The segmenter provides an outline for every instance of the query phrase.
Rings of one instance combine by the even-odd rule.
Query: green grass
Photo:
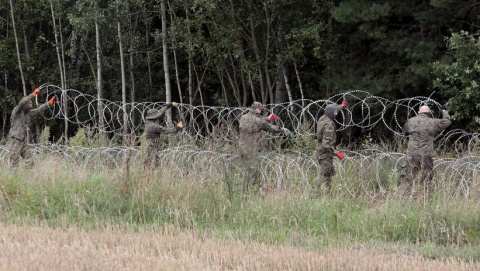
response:
[[[480,209],[479,199],[472,196],[449,198],[440,193],[427,200],[396,199],[387,195],[374,200],[368,195],[352,195],[335,190],[331,193],[312,198],[309,193],[298,189],[273,193],[263,197],[257,192],[252,192],[245,201],[237,190],[231,195],[222,176],[208,176],[208,181],[200,182],[202,177],[193,173],[182,180],[171,178],[167,168],[157,173],[150,179],[141,172],[133,172],[127,175],[120,169],[109,171],[80,169],[47,159],[30,169],[19,168],[15,169],[1,168],[0,193],[1,219],[6,223],[40,223],[55,227],[73,226],[82,228],[101,229],[103,225],[114,223],[120,227],[145,227],[162,225],[180,230],[191,230],[203,232],[215,237],[248,241],[257,241],[269,244],[284,244],[312,249],[321,249],[332,246],[339,247],[360,244],[408,251],[417,251],[430,258],[453,257],[465,260],[480,260]]]

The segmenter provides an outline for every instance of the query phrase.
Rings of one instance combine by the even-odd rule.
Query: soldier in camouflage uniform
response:
[[[245,168],[245,174],[243,186],[244,194],[245,195],[251,185],[256,185],[260,184],[260,177],[259,166],[261,161],[260,159],[260,155],[265,145],[266,140],[265,139],[266,132],[278,133],[282,133],[287,136],[290,135],[290,131],[286,128],[282,128],[272,124],[268,121],[276,119],[276,116],[273,114],[268,117],[263,117],[263,113],[265,110],[264,106],[259,102],[254,102],[251,106],[249,112],[241,117],[239,125],[240,130],[239,151],[241,160]]]
[[[176,126],[168,128],[162,126],[158,123],[160,118],[163,116],[168,109],[177,105],[175,102],[173,102],[164,106],[160,110],[154,109],[149,109],[145,118],[146,119],[145,126],[145,131],[147,144],[147,148],[145,157],[144,162],[144,170],[150,171],[154,169],[156,164],[156,155],[158,151],[160,140],[160,134],[168,134],[175,133],[179,131],[184,127],[182,122],[177,123]]]
[[[442,119],[436,119],[432,118],[431,111],[429,107],[425,105],[419,108],[418,115],[409,119],[403,128],[403,134],[409,137],[406,156],[401,166],[401,186],[400,191],[404,193],[410,192],[413,187],[414,183],[420,184],[427,194],[430,192],[433,175],[433,157],[434,148],[433,144],[434,138],[437,135],[443,130],[450,126],[451,122],[449,113],[444,106],[440,107],[443,117]]]
[[[11,114],[10,121],[11,126],[9,132],[7,140],[7,148],[10,153],[9,158],[11,166],[17,166],[21,158],[25,158],[30,166],[34,163],[31,159],[32,155],[31,149],[28,144],[29,140],[28,135],[29,125],[33,117],[39,115],[48,109],[49,105],[53,105],[54,101],[56,100],[56,96],[54,96],[46,103],[33,110],[33,105],[32,98],[36,96],[40,92],[40,88],[37,88],[33,93],[22,98],[18,104],[13,110]]]
[[[328,190],[331,186],[332,177],[335,175],[335,171],[333,163],[333,157],[336,156],[343,160],[345,154],[335,151],[336,137],[336,129],[334,121],[335,117],[345,104],[343,102],[342,105],[334,104],[330,104],[325,107],[325,114],[317,121],[317,130],[316,134],[317,142],[316,156],[318,160],[320,168],[320,172],[319,181],[317,185],[318,190],[325,186]]]

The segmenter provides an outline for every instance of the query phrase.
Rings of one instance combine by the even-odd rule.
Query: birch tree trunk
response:
[[[270,103],[275,103],[275,97],[273,91],[273,84],[272,86],[269,70],[269,62],[268,62],[270,55],[270,41],[271,19],[269,11],[268,0],[264,1],[265,18],[266,22],[265,47],[265,52],[264,71],[266,82],[266,86],[268,90],[268,93],[270,97]]]
[[[128,133],[128,124],[127,103],[127,99],[126,80],[125,69],[124,56],[122,38],[121,25],[120,20],[121,19],[117,18],[117,27],[119,43],[120,62],[121,66],[121,89],[122,99],[123,121],[123,138],[125,146],[129,142],[126,142],[126,138]],[[118,5],[117,7],[117,14],[118,12]]]
[[[163,57],[163,61],[165,80],[166,102],[166,104],[171,103],[172,99],[171,94],[171,87],[169,70],[168,57],[167,34],[167,25],[165,5],[165,0],[161,0],[161,10],[162,32],[162,39]],[[166,112],[167,119],[167,123],[169,124],[172,122],[172,118],[171,109]]]
[[[60,102],[62,103],[64,118],[64,128],[63,135],[65,142],[68,138],[68,110],[67,97],[65,96],[66,86],[66,71],[65,66],[63,45],[62,38],[59,42],[59,31],[56,24],[56,18],[53,5],[53,2],[50,2],[51,13],[54,33],[55,41],[55,47],[57,55],[60,75],[62,93]]]
[[[182,92],[179,75],[179,71],[177,58],[177,54],[175,49],[173,49],[174,64],[175,74],[176,81],[179,98],[180,103],[183,103],[183,97]],[[173,17],[173,13],[170,7],[170,11],[169,13],[170,17],[170,21],[173,22],[174,18]],[[172,47],[175,48],[176,43],[175,41],[177,40],[173,39],[172,43]]]
[[[304,104],[304,93],[302,83],[297,66],[295,62],[293,62],[294,67],[296,76],[297,78],[299,88],[302,102],[302,109],[305,105]]]
[[[287,92],[289,103],[291,105],[293,104],[293,100],[292,91],[289,82],[285,66],[285,64],[283,64],[282,67],[282,72],[284,79],[286,92]]]
[[[133,53],[130,53],[133,51],[130,51],[129,58],[129,62],[130,88],[130,100],[132,107],[134,106],[136,98],[135,79],[133,70],[134,68],[134,57]],[[131,123],[132,127],[135,127],[136,121],[135,122],[136,116],[135,111],[133,111],[131,117]]]
[[[23,91],[23,95],[26,96],[27,94],[26,86],[21,59],[19,44],[16,28],[15,19],[14,15],[13,4],[12,0],[9,0],[11,14],[13,33],[14,31],[14,36],[16,48],[17,57],[19,68],[22,84]]]
[[[103,94],[103,89],[102,66],[102,61],[100,33],[99,25],[97,19],[95,19],[96,46],[97,64],[97,108],[99,120],[98,124],[99,136],[102,141],[104,136],[105,131],[104,122],[104,117]]]

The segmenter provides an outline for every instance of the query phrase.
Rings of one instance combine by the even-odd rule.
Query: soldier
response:
[[[401,167],[401,190],[403,193],[408,192],[413,188],[415,181],[419,182],[427,194],[430,192],[432,177],[433,179],[433,153],[434,149],[433,145],[434,137],[443,130],[450,126],[451,122],[449,113],[443,105],[440,106],[443,117],[442,119],[436,119],[432,118],[431,110],[428,106],[424,105],[419,108],[418,115],[409,119],[403,128],[403,134],[409,138],[406,155]]]
[[[324,115],[318,120],[316,133],[317,143],[316,155],[320,166],[320,172],[319,181],[316,188],[319,190],[323,187],[330,188],[331,186],[332,177],[335,175],[335,171],[333,163],[333,157],[336,156],[341,160],[345,157],[343,153],[335,151],[336,137],[336,129],[334,120],[340,110],[346,105],[346,101],[343,101],[341,105],[335,104],[330,104],[326,106]]]
[[[174,107],[178,104],[173,102],[163,106],[160,110],[154,109],[148,109],[146,116],[145,129],[147,144],[147,148],[145,157],[144,162],[144,170],[150,171],[154,169],[156,162],[156,155],[159,147],[160,135],[163,134],[168,134],[175,133],[179,131],[183,128],[183,122],[178,122],[175,127],[166,128],[162,126],[158,123],[159,120],[169,108]]]
[[[291,134],[288,129],[279,127],[270,123],[269,120],[276,120],[276,115],[272,114],[268,117],[263,117],[263,113],[265,110],[264,106],[259,102],[253,102],[248,113],[242,116],[239,124],[240,132],[239,149],[242,162],[245,168],[245,174],[243,186],[244,195],[245,197],[250,185],[260,185],[259,175],[260,155],[265,145],[265,132],[282,133],[287,136]]]
[[[33,110],[33,105],[32,98],[37,96],[40,91],[40,88],[36,88],[32,94],[28,95],[21,99],[17,106],[13,109],[10,120],[11,127],[8,134],[7,143],[7,148],[10,152],[9,158],[11,166],[17,166],[21,158],[25,158],[30,166],[34,163],[31,159],[32,155],[31,149],[28,144],[29,141],[28,136],[29,124],[33,117],[39,115],[48,109],[49,105],[53,105],[53,104],[57,98],[54,96],[46,103]]]

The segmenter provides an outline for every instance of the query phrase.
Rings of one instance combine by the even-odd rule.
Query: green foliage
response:
[[[89,145],[89,143],[87,137],[87,128],[80,128],[75,135],[69,139],[69,144],[70,146],[83,147],[88,147]]]
[[[382,4],[354,1],[342,1],[332,12],[333,17],[340,22],[344,23],[348,23],[355,22],[362,23],[366,21],[376,21],[384,17],[388,16],[392,9],[391,5],[387,2]]]
[[[301,152],[303,153],[316,150],[316,144],[317,144],[315,136],[306,136],[304,135],[310,133],[310,128],[312,124],[308,123],[303,123],[302,127],[298,130],[298,132],[299,136],[294,136],[288,139],[288,149]]]
[[[284,65],[294,99],[300,98],[300,82],[293,67],[297,68],[306,99],[318,99],[350,89],[361,89],[386,98],[405,98],[411,96],[429,96],[433,88],[434,68],[437,92],[456,110],[455,117],[475,128],[479,126],[473,117],[478,111],[478,105],[472,103],[466,108],[459,107],[468,100],[478,100],[475,59],[479,56],[466,54],[467,45],[479,48],[474,41],[479,21],[474,0],[468,0],[459,5],[454,1],[440,0],[407,2],[395,0],[381,1],[278,0],[262,1],[243,1],[180,0],[167,2],[167,44],[170,62],[172,85],[179,85],[179,92],[174,91],[172,99],[178,101],[180,97],[194,105],[245,106],[255,98],[267,103],[275,103],[275,78],[280,65]],[[96,23],[100,34],[100,45],[102,60],[103,98],[116,101],[121,99],[121,79],[117,23],[120,23],[128,77],[127,84],[128,99],[136,98],[134,102],[165,100],[161,26],[159,1],[130,0],[126,1],[87,0],[81,1],[28,1],[14,2],[14,14],[21,43],[15,44],[8,15],[0,24],[4,32],[0,33],[0,70],[4,71],[5,81],[0,98],[0,108],[10,110],[18,99],[22,89],[17,58],[15,53],[18,44],[28,89],[32,89],[43,83],[59,84],[59,67],[57,49],[63,50],[64,62],[69,88],[93,95],[97,92],[97,62]],[[446,42],[444,37],[463,31],[471,32],[472,40],[464,42],[454,35]],[[9,14],[9,5],[2,5],[0,9],[4,14]],[[53,20],[50,5],[54,8],[56,30]],[[458,88],[462,90],[455,95],[448,92]],[[439,59],[457,50],[451,58]],[[56,37],[63,46],[56,47]],[[430,65],[437,60],[440,67]],[[455,75],[454,70],[458,70],[461,78]],[[172,82],[177,75],[180,82]],[[457,58],[464,58],[454,65]]]
[[[316,249],[320,247],[355,244],[384,244],[408,246],[430,257],[451,256],[463,259],[480,259],[480,254],[472,249],[480,244],[479,226],[480,216],[478,200],[474,197],[444,198],[437,195],[426,201],[400,200],[382,196],[374,199],[366,195],[353,196],[337,188],[319,198],[312,198],[295,189],[261,197],[259,193],[252,193],[247,200],[242,200],[241,195],[235,192],[229,196],[227,183],[220,179],[226,176],[205,177],[203,173],[212,170],[197,167],[195,172],[189,172],[180,179],[165,175],[173,172],[168,169],[151,178],[133,168],[129,184],[121,184],[124,177],[120,169],[113,171],[100,171],[87,168],[77,169],[68,165],[55,164],[47,158],[31,169],[14,170],[4,167],[0,172],[0,201],[2,221],[11,222],[21,218],[54,226],[72,226],[101,229],[103,224],[114,223],[121,227],[159,225],[172,226],[179,230],[185,229],[204,232],[218,237],[257,241],[272,244],[281,244]],[[394,166],[385,162],[384,186],[388,187],[395,178],[395,172],[387,170]],[[355,180],[369,177],[358,175],[358,170],[349,165],[345,170],[348,178]],[[374,180],[361,189],[376,185]],[[232,181],[239,177],[231,175]]]
[[[371,1],[341,1],[331,12],[334,20],[340,22],[333,27],[333,33],[337,34],[338,40],[333,51],[333,59],[328,62],[323,80],[325,84],[331,86],[335,89],[360,89],[367,90],[372,93],[378,93],[384,97],[395,98],[413,96],[428,96],[432,92],[431,81],[433,80],[431,70],[431,63],[437,60],[445,45],[442,29],[458,29],[462,27],[453,17],[458,16],[458,9],[452,7],[451,1],[437,1],[433,6],[427,1],[421,1],[413,3],[402,1],[385,1],[381,3],[375,3]],[[476,20],[465,13],[465,20]]]
[[[48,144],[48,140],[50,136],[50,127],[45,127],[42,132],[40,136],[40,144],[44,145]]]
[[[467,127],[475,131],[480,127],[480,121],[478,117],[480,110],[480,44],[480,34],[472,34],[462,31],[458,33],[454,33],[451,37],[447,39],[447,45],[451,53],[445,57],[442,61],[436,61],[433,65],[436,78],[434,82],[436,88],[440,95],[447,100],[446,106],[453,113],[454,118],[465,123]]]

